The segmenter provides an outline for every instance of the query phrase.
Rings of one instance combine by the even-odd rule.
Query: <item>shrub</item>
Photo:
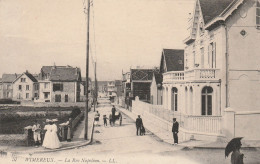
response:
[[[72,119],[76,118],[81,112],[82,111],[78,108],[74,108],[71,113],[70,116]]]

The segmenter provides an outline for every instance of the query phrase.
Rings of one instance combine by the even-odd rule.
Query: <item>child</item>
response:
[[[38,124],[37,120],[35,120],[35,123],[32,128],[34,140],[35,142],[35,147],[38,147],[40,145],[41,141],[41,127],[39,123]]]
[[[143,125],[141,127],[141,135],[145,135],[145,129]]]
[[[103,115],[104,125],[105,126],[107,126],[107,119],[106,115]]]

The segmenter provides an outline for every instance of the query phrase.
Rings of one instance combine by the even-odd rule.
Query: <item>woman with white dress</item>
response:
[[[57,127],[54,123],[54,121],[58,121],[55,119],[53,120],[49,120],[49,125],[45,125],[44,129],[47,130],[45,134],[44,140],[43,143],[43,147],[51,149],[55,149],[60,147],[61,146],[60,142],[58,138],[57,131],[58,131]]]

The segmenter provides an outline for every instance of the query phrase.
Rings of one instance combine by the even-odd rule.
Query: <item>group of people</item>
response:
[[[119,119],[121,123],[122,119],[121,114],[119,111],[117,116],[116,113],[117,112],[115,106],[113,106],[111,111],[111,115],[110,113],[109,118],[105,115],[103,115],[103,118],[104,126],[107,126],[107,120],[109,120],[110,126],[114,126],[115,124],[116,119]],[[99,123],[100,113],[97,111],[94,118],[95,120],[95,125],[99,125]]]
[[[142,119],[139,114],[138,117],[136,120],[136,129],[137,129],[136,133],[137,137],[139,135],[145,135],[145,130]],[[173,118],[172,133],[173,133],[174,145],[177,145],[178,143],[178,136],[179,128],[179,124],[176,120],[176,118]]]
[[[46,124],[43,129],[45,131],[46,131],[44,135],[41,134],[42,130],[41,126],[37,120],[35,120],[35,122],[32,128],[33,134],[33,138],[35,143],[35,147],[39,147],[42,143],[42,145],[44,148],[54,149],[62,147],[58,136],[58,128],[56,124],[54,123],[58,121],[57,119],[46,119]],[[72,138],[72,120],[70,117],[67,122],[63,124],[66,125],[68,127],[67,130],[67,141],[70,142]],[[43,137],[43,142],[42,140]]]

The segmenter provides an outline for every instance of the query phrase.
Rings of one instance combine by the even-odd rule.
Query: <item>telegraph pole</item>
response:
[[[90,0],[87,0],[87,6],[88,4],[87,12],[88,16],[87,23],[87,39],[86,56],[86,85],[85,83],[86,87],[86,103],[85,107],[86,105],[85,112],[85,130],[84,139],[87,140],[88,140],[88,103],[89,98],[88,94],[89,82],[89,31],[90,15]]]
[[[97,99],[96,86],[97,88],[96,83],[96,62],[94,63],[95,69],[94,67],[95,81],[95,89],[94,87],[95,91],[94,89],[94,96],[93,94],[94,98],[93,96],[94,100],[94,111],[95,113]]]
[[[97,64],[95,61],[95,98],[96,102],[95,102],[97,106],[98,93],[98,88],[96,87],[98,87],[97,83],[96,72],[96,64]]]

